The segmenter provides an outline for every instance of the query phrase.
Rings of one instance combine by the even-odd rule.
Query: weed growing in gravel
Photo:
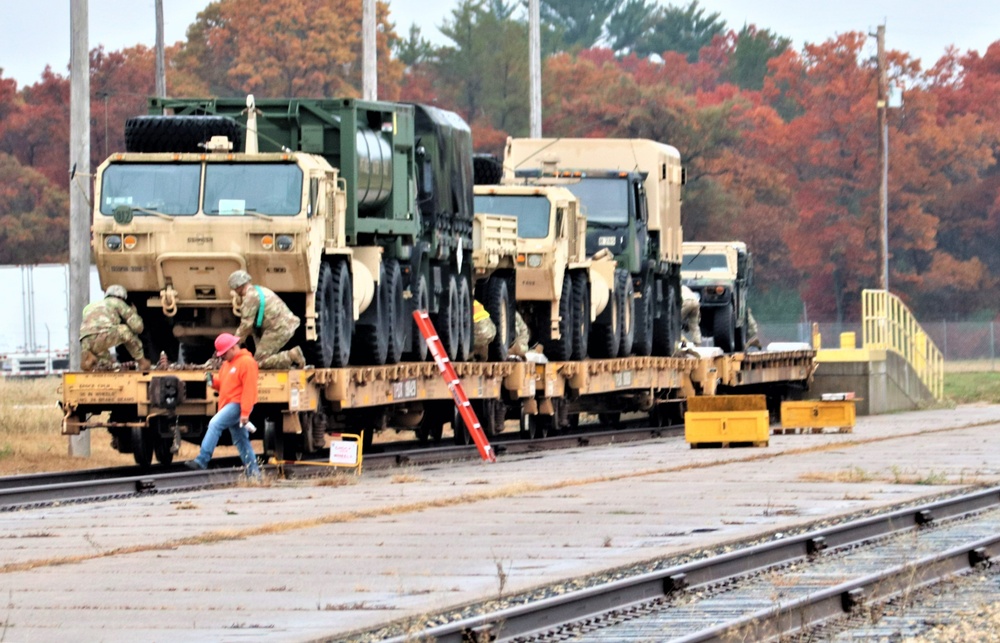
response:
[[[874,475],[867,471],[859,467],[852,467],[841,471],[815,472],[809,472],[798,475],[799,480],[809,482],[828,482],[851,483],[861,483],[871,481],[875,479]]]

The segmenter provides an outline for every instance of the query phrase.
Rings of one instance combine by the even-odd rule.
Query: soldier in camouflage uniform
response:
[[[486,361],[488,358],[488,348],[490,344],[496,336],[496,328],[490,317],[489,313],[479,301],[473,299],[473,319],[474,325],[473,330],[474,334],[473,341],[473,353],[476,358],[481,361]]]
[[[689,287],[682,285],[682,304],[681,309],[682,329],[686,338],[692,343],[696,345],[700,345],[702,341],[700,326],[701,321],[700,314],[700,303],[698,297]]]
[[[141,341],[138,336],[142,333],[144,325],[134,306],[125,302],[128,295],[125,287],[118,285],[110,285],[103,300],[88,304],[84,309],[80,333],[81,355],[81,368],[86,371],[101,370],[110,370],[115,363],[108,351],[123,344],[142,370],[150,370],[151,362],[145,358]]]
[[[515,312],[515,336],[509,350],[509,354],[523,358],[529,349],[529,330],[520,312]]]
[[[761,348],[761,343],[759,337],[759,328],[755,319],[749,306],[747,308],[747,348]]]
[[[251,277],[246,271],[238,270],[229,275],[228,285],[241,298],[240,311],[241,323],[234,333],[242,342],[253,333],[256,341],[256,350],[254,356],[260,369],[278,369],[301,368],[306,365],[302,348],[297,346],[287,350],[280,350],[291,340],[301,321],[276,294],[268,288],[252,285]],[[264,302],[263,319],[258,327],[257,323],[260,311],[260,299],[262,293]]]

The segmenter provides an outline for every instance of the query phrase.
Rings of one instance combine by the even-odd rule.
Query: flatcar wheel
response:
[[[464,446],[472,444],[473,440],[459,411],[457,406],[454,408],[452,421],[453,439],[455,445]]]
[[[285,460],[284,451],[284,437],[281,431],[279,431],[275,422],[271,420],[266,420],[264,424],[264,443],[265,459],[269,459],[268,456],[272,457],[279,462]]]
[[[610,429],[616,429],[620,428],[621,420],[621,412],[609,412],[607,413],[602,413],[598,414],[599,421],[603,427]]]
[[[147,468],[151,465],[154,449],[154,439],[153,432],[145,427],[132,427],[131,441],[133,456],[136,464],[143,468]]]
[[[541,414],[534,416],[534,421],[532,422],[531,439],[543,439],[549,436],[554,424],[554,416],[548,415]]]
[[[533,425],[535,421],[535,416],[522,412],[519,419],[519,437],[522,439],[528,439],[532,437]]]

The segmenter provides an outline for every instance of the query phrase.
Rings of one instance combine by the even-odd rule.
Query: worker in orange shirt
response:
[[[249,422],[249,417],[258,398],[258,366],[253,356],[248,350],[239,347],[239,337],[229,333],[222,333],[215,340],[216,354],[224,360],[217,377],[212,377],[211,373],[206,373],[206,381],[219,392],[218,411],[211,419],[202,441],[199,455],[193,460],[186,462],[185,466],[192,469],[206,469],[223,430],[229,428],[233,443],[237,448],[248,477],[257,480],[261,479],[261,473],[249,439],[249,432],[254,427]]]

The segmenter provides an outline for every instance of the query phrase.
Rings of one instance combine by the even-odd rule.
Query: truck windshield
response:
[[[549,200],[543,196],[527,195],[475,195],[474,200],[474,212],[482,214],[494,214],[516,216],[518,220],[518,226],[517,233],[520,238],[538,239],[547,237],[549,228],[550,204]]]
[[[697,254],[685,254],[682,266],[682,271],[701,272],[728,272],[728,267],[726,255],[722,254],[714,254],[701,253]]]
[[[161,163],[139,163],[119,164],[108,165],[103,173],[101,180],[100,212],[105,215],[112,215],[116,207],[123,205],[150,210],[167,215],[195,215],[198,210],[200,164]],[[135,209],[134,216],[148,216],[141,210]]]
[[[259,214],[279,216],[292,216],[300,213],[303,187],[303,173],[297,165],[289,163],[207,163],[206,168],[204,210],[207,215],[242,215],[250,212]]]
[[[584,178],[577,183],[567,184],[566,187],[580,200],[582,213],[587,217],[588,224],[595,223],[618,225],[624,225],[628,223],[629,205],[628,192],[629,184],[626,178]]]

